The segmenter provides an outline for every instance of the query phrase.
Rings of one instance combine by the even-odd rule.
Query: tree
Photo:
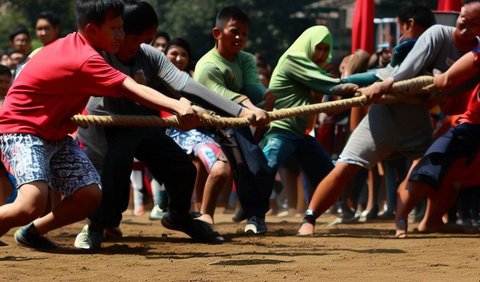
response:
[[[266,58],[272,65],[304,29],[314,24],[314,19],[301,19],[291,16],[315,0],[299,0],[295,1],[287,0],[240,0],[235,1],[229,0],[185,0],[181,1],[169,0],[151,0],[159,15],[159,29],[167,32],[173,37],[182,37],[191,43],[193,52],[193,58],[197,59],[213,47],[214,42],[210,33],[214,23],[216,13],[222,8],[231,5],[235,5],[241,8],[249,15],[251,23],[249,39],[247,50],[251,52],[266,51]]]

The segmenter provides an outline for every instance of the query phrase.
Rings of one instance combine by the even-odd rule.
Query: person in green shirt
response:
[[[330,77],[322,67],[328,64],[332,56],[332,37],[327,27],[320,25],[309,28],[302,33],[284,54],[280,58],[273,72],[269,86],[269,88],[276,96],[275,109],[281,109],[308,105],[315,102],[312,92],[324,94],[335,94],[334,92],[341,83],[340,79]],[[288,159],[295,157],[313,188],[334,168],[331,158],[316,139],[306,133],[311,115],[301,115],[272,122],[271,127],[262,140],[263,151],[266,156],[270,167],[275,171],[281,166],[285,165]],[[341,86],[344,91],[353,93],[358,87],[354,84],[345,84]]]
[[[217,14],[215,26],[212,30],[212,34],[216,42],[215,47],[208,52],[197,62],[194,73],[194,79],[217,93],[234,101],[251,110],[255,113],[258,122],[268,122],[267,112],[254,105],[263,102],[265,110],[271,110],[274,102],[273,94],[260,83],[254,55],[243,51],[248,40],[249,22],[248,16],[240,9],[232,6],[224,8]],[[260,147],[255,143],[252,133],[249,128],[223,130],[220,143],[231,165],[238,195],[244,214],[239,219],[248,219],[244,232],[254,234],[264,234],[267,229],[265,222],[265,214],[269,208],[269,198],[273,188],[274,176]],[[262,131],[257,126],[257,132]]]

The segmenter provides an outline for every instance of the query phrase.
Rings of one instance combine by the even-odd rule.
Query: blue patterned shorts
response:
[[[36,181],[42,181],[48,183],[50,187],[67,197],[72,195],[77,189],[93,184],[98,184],[100,187],[100,177],[90,161],[71,137],[56,141],[48,141],[30,134],[0,134],[0,141],[1,159],[6,168],[15,178],[17,182],[17,187]]]

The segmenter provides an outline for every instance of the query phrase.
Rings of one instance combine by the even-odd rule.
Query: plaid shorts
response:
[[[17,183],[17,187],[36,181],[42,181],[48,183],[50,187],[67,197],[72,195],[78,189],[92,184],[96,184],[100,186],[100,177],[90,161],[71,137],[56,141],[48,141],[36,136],[29,134],[0,134],[0,141],[1,159],[7,170],[14,175]]]

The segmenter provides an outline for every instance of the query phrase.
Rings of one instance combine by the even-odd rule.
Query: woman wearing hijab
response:
[[[324,94],[333,94],[341,82],[339,79],[329,77],[326,71],[322,68],[328,64],[332,56],[332,37],[327,27],[318,25],[308,28],[300,36],[280,58],[273,72],[269,87],[276,97],[275,108],[280,109],[308,105],[315,102],[312,92]],[[312,187],[316,187],[320,180],[334,168],[331,158],[321,146],[318,141],[307,133],[310,115],[302,115],[272,122],[271,127],[262,140],[262,148],[268,160],[269,166],[275,170],[284,165],[289,158],[293,156],[299,163],[304,173],[309,180]],[[345,84],[342,89],[353,93],[357,88],[355,84]]]

